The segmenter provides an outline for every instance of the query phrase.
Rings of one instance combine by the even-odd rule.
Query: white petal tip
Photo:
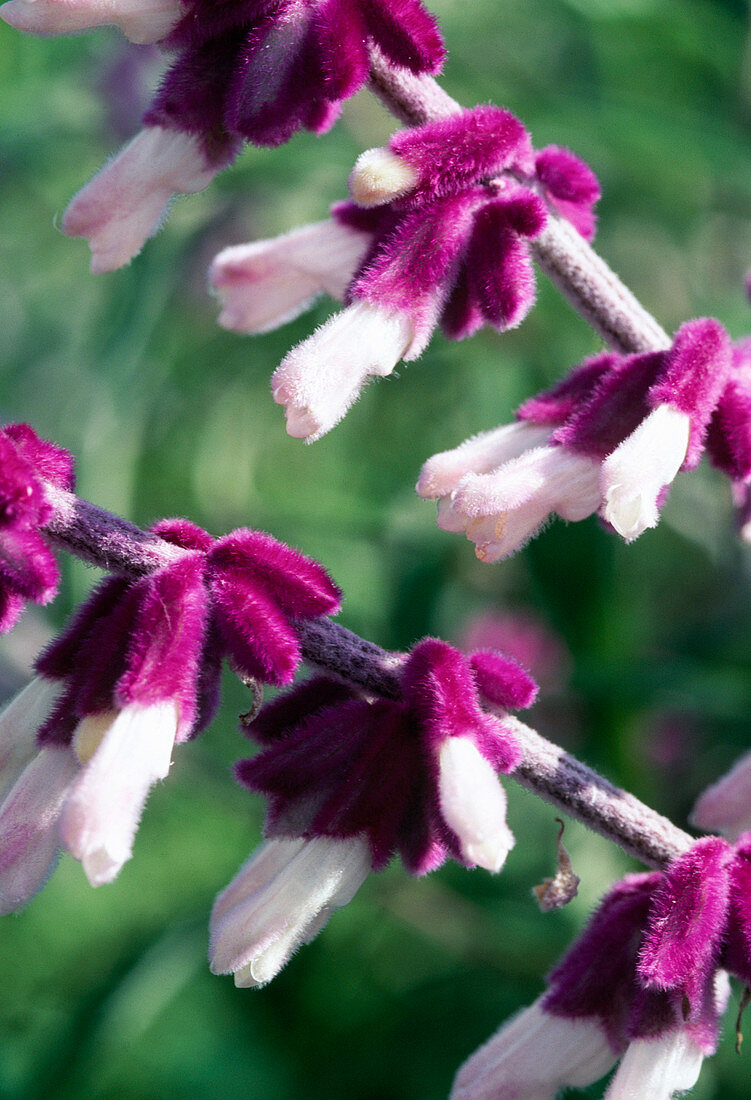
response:
[[[365,151],[357,160],[350,176],[349,183],[350,194],[355,202],[362,207],[371,207],[380,205],[406,194],[414,188],[418,181],[418,174],[408,163],[388,149],[379,147]]]

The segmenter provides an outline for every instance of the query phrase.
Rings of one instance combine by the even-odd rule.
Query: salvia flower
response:
[[[336,121],[343,101],[357,92],[368,77],[370,52],[375,47],[393,65],[418,73],[436,73],[442,64],[445,49],[435,21],[418,0],[235,0],[220,4],[210,0],[9,0],[0,10],[2,17],[17,29],[38,34],[70,33],[105,24],[117,24],[134,43],[159,43],[174,58],[144,118],[144,129],[74,197],[62,221],[63,232],[90,240],[93,272],[111,271],[128,262],[159,227],[173,194],[201,191],[237,153],[243,141],[276,146],[302,127],[321,134]]]
[[[273,240],[228,249],[218,255],[209,275],[224,304],[219,323],[244,332],[260,332],[285,321],[309,305],[318,292],[345,300],[347,307],[290,352],[272,378],[273,399],[285,406],[289,433],[313,441],[330,430],[343,416],[369,378],[389,375],[399,360],[412,361],[422,353],[438,323],[451,338],[464,338],[486,323],[501,331],[519,324],[533,304],[535,284],[528,243],[543,230],[548,212],[541,194],[561,209],[577,209],[576,225],[594,227],[592,207],[599,193],[590,169],[567,151],[552,147],[535,155],[524,127],[511,113],[487,105],[393,136],[387,149],[370,150],[359,158],[349,183],[356,202],[334,206],[331,220]]]
[[[466,659],[448,644],[429,638],[415,647],[403,666],[401,700],[366,699],[344,684],[322,678],[313,679],[264,708],[248,731],[264,746],[258,755],[236,765],[240,782],[268,797],[267,841],[219,898],[212,917],[211,959],[214,972],[235,974],[238,984],[259,984],[270,979],[285,963],[294,949],[317,933],[332,910],[349,900],[371,869],[380,870],[397,852],[412,874],[427,873],[449,857],[498,872],[514,842],[506,822],[506,798],[495,773],[512,771],[520,761],[520,747],[504,717],[482,711],[479,699],[496,708],[529,706],[537,688],[519,664],[487,650]]]
[[[111,881],[129,857],[142,809],[152,784],[167,775],[174,746],[201,732],[217,708],[222,656],[241,676],[277,684],[290,683],[301,660],[295,621],[337,611],[340,594],[320,565],[261,532],[242,529],[217,540],[185,521],[164,521],[155,530],[176,547],[176,559],[138,580],[113,576],[101,584],[36,663],[43,679],[28,689],[33,698],[13,703],[0,723],[0,779],[13,784],[0,810],[0,904],[7,910],[24,903],[45,879],[59,843],[81,861],[92,886]]]
[[[0,430],[0,633],[12,629],[27,600],[44,605],[56,595],[59,582],[59,571],[53,554],[42,533],[42,527],[52,514],[51,492],[56,488],[71,490],[74,482],[73,459],[67,451],[39,438],[28,425],[14,424]]]
[[[549,976],[547,993],[504,1027],[462,1065],[453,1087],[452,1100],[488,1100],[505,1097],[517,1100],[551,1100],[563,1086],[583,1087],[602,1077],[620,1057],[620,1065],[606,1092],[607,1100],[633,1100],[637,1097],[665,1100],[696,1083],[703,1058],[714,1051],[728,989],[723,967],[731,964],[727,943],[734,927],[737,865],[745,859],[716,836],[702,840],[673,862],[666,872],[629,875],[610,890],[579,939]]]
[[[508,556],[524,544],[553,513],[567,520],[580,520],[596,512],[628,542],[658,522],[663,497],[678,471],[696,467],[708,438],[707,431],[731,372],[731,344],[722,327],[714,320],[695,320],[681,326],[669,351],[626,356],[608,352],[586,361],[552,389],[527,401],[517,413],[517,422],[474,437],[455,449],[432,457],[423,467],[416,489],[421,496],[439,500],[438,525],[448,531],[464,532],[475,545],[478,558],[489,562]]]

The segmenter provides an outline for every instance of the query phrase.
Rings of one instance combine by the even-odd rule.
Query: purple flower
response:
[[[438,525],[446,530],[466,533],[481,560],[494,561],[513,553],[539,529],[552,512],[573,522],[596,512],[628,542],[657,524],[666,489],[680,469],[691,469],[699,462],[708,428],[730,373],[731,347],[723,328],[714,320],[696,320],[680,327],[671,350],[628,356],[605,353],[582,364],[553,389],[527,401],[517,413],[517,422],[474,437],[457,448],[432,457],[424,466],[416,487],[422,497],[439,499]]]
[[[0,429],[0,632],[8,632],[16,622],[27,600],[44,605],[56,595],[59,582],[59,573],[54,556],[40,530],[53,513],[49,495],[57,488],[69,490],[74,487],[73,459],[67,451],[39,438],[28,425],[16,424]]]
[[[507,1097],[517,1100],[551,1100],[562,1086],[585,1086],[601,1077],[620,1056],[621,1062],[606,1094],[608,1100],[630,1100],[635,1097],[669,1100],[676,1091],[694,1086],[704,1057],[715,1049],[720,1015],[726,1004],[727,981],[720,967],[727,962],[725,950],[736,856],[720,838],[705,838],[674,862],[665,873],[629,875],[610,890],[579,939],[549,976],[547,993],[534,1005],[506,1025],[459,1069],[451,1100],[478,1100]]]
[[[106,23],[116,24],[136,43],[160,43],[174,58],[145,117],[143,130],[74,197],[63,218],[64,233],[89,239],[94,273],[114,270],[135,257],[148,237],[158,230],[173,195],[199,192],[234,158],[244,141],[277,146],[302,127],[320,134],[336,122],[342,102],[357,92],[368,79],[370,51],[376,47],[393,65],[419,73],[435,73],[441,66],[445,50],[435,21],[418,0],[233,0],[225,4],[199,0],[11,0],[0,9],[3,18],[18,29],[41,34],[74,32]]]
[[[0,717],[0,781],[9,792],[0,809],[0,903],[7,910],[24,903],[44,882],[59,842],[82,863],[92,886],[111,881],[129,857],[142,809],[152,784],[167,775],[174,746],[200,732],[212,718],[218,702],[222,655],[244,676],[278,684],[290,683],[302,657],[294,622],[337,611],[340,595],[321,566],[259,531],[239,530],[217,540],[185,521],[165,521],[155,529],[175,546],[175,560],[136,581],[115,576],[103,582],[38,660],[39,680]],[[34,816],[46,824],[28,828]]]
[[[209,275],[224,304],[219,323],[244,332],[262,332],[296,315],[324,291],[349,305],[288,354],[271,381],[274,399],[285,406],[289,434],[314,441],[340,421],[369,378],[389,375],[401,357],[408,362],[420,356],[438,323],[451,338],[467,337],[487,322],[501,331],[519,324],[533,303],[535,284],[528,244],[545,227],[546,206],[534,189],[538,189],[588,236],[594,228],[592,207],[599,193],[592,171],[568,151],[552,147],[535,155],[523,125],[506,110],[486,105],[393,136],[387,149],[372,149],[359,158],[349,182],[355,202],[334,206],[332,219],[273,240],[227,249],[216,258]],[[525,186],[503,172],[525,179],[532,186]]]
[[[464,863],[499,871],[514,841],[506,823],[506,799],[495,772],[510,772],[519,763],[520,749],[505,719],[482,712],[479,699],[496,708],[528,706],[534,698],[535,685],[517,663],[492,652],[480,652],[467,661],[459,652],[439,640],[427,639],[414,648],[403,667],[401,700],[367,700],[343,684],[318,677],[264,708],[249,730],[264,746],[258,755],[237,765],[238,778],[251,789],[266,794],[270,801],[266,832],[270,839],[218,899],[212,920],[212,969],[240,974],[239,984],[257,984],[270,979],[283,966],[298,943],[306,942],[319,930],[331,908],[345,903],[371,869],[380,870],[397,851],[410,871],[418,875],[436,868],[450,855]]]

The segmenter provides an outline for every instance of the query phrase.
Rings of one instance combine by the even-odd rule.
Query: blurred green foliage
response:
[[[114,30],[54,41],[34,41],[3,27],[0,31],[0,411],[5,421],[24,419],[77,454],[80,493],[141,523],[181,513],[219,533],[244,523],[263,527],[323,561],[347,593],[341,622],[386,646],[405,647],[428,632],[456,640],[475,614],[494,609],[529,609],[561,635],[575,671],[533,710],[530,721],[682,824],[694,798],[751,741],[751,553],[734,539],[727,484],[707,468],[678,480],[659,528],[626,548],[595,524],[553,525],[514,560],[491,568],[477,563],[468,544],[435,528],[431,509],[411,489],[423,458],[507,419],[519,402],[599,346],[593,335],[542,279],[537,308],[521,329],[502,337],[486,332],[459,346],[436,337],[421,361],[372,386],[338,429],[310,448],[286,437],[267,379],[287,348],[327,314],[325,305],[276,334],[250,340],[220,331],[204,285],[206,265],[218,247],[320,218],[343,193],[355,155],[388,136],[393,123],[367,94],[351,102],[334,132],[320,140],[304,134],[279,151],[249,150],[204,194],[176,203],[165,229],[125,271],[90,277],[86,244],[65,239],[55,225],[68,200],[134,126],[160,64],[150,50],[139,61]],[[607,885],[631,864],[614,848],[571,823],[564,838],[583,880],[580,897],[559,914],[540,915],[529,892],[555,863],[555,813],[524,793],[511,791],[510,820],[519,841],[499,879],[451,866],[423,881],[410,881],[397,866],[367,882],[354,902],[263,992],[241,991],[206,971],[206,921],[211,902],[258,839],[263,808],[233,785],[229,764],[245,752],[234,717],[248,702],[229,678],[222,717],[200,742],[180,750],[172,774],[149,801],[133,860],[113,886],[92,892],[79,866],[66,858],[40,896],[20,916],[4,919],[0,947],[0,1096],[5,1100],[115,1100],[220,1097],[224,1100],[432,1100],[446,1095],[458,1063],[508,1015],[538,995],[545,974]],[[445,86],[466,105],[493,99],[526,121],[537,144],[567,144],[593,164],[604,186],[597,248],[668,329],[695,315],[716,314],[736,337],[751,327],[741,281],[751,262],[751,53],[746,0],[439,0],[434,5],[450,47]],[[65,589],[45,617],[31,615],[6,645],[8,667],[26,664],[36,644],[88,590],[95,576],[77,563],[65,562]],[[729,1036],[693,1094],[702,1100],[749,1097],[750,1054],[735,1058]],[[121,65],[132,65],[128,94],[115,105],[108,91]]]

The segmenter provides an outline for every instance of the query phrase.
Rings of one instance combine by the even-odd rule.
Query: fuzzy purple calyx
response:
[[[40,744],[69,744],[79,723],[90,716],[133,706],[149,707],[168,701],[178,712],[177,742],[193,736],[210,722],[218,702],[221,660],[224,655],[243,675],[278,684],[290,681],[302,659],[295,621],[338,611],[341,594],[320,565],[263,533],[242,528],[219,540],[184,520],[166,520],[156,526],[155,532],[185,551],[181,557],[137,581],[114,576],[103,582],[83,605],[60,636],[41,654],[36,666],[43,675],[64,685],[59,701],[39,732]]]
[[[374,868],[382,868],[397,851],[410,871],[419,875],[433,869],[450,855],[466,863],[479,863],[497,870],[513,841],[505,826],[505,801],[493,773],[512,771],[521,758],[518,743],[500,719],[484,713],[479,706],[478,679],[484,694],[518,705],[530,698],[534,687],[517,664],[498,655],[481,654],[477,671],[456,649],[435,639],[425,639],[408,656],[402,676],[403,699],[368,701],[342,685],[319,677],[266,706],[248,732],[265,746],[257,756],[236,765],[238,780],[271,800],[266,828],[271,836],[367,837]],[[478,802],[492,820],[485,829],[482,811],[473,817],[463,793],[464,779],[471,781]]]
[[[45,486],[71,490],[74,483],[73,460],[68,452],[40,438],[27,424],[12,424],[0,430],[0,633],[12,629],[27,600],[42,604],[49,602],[57,592],[59,573],[54,556],[41,531],[52,511]]]

